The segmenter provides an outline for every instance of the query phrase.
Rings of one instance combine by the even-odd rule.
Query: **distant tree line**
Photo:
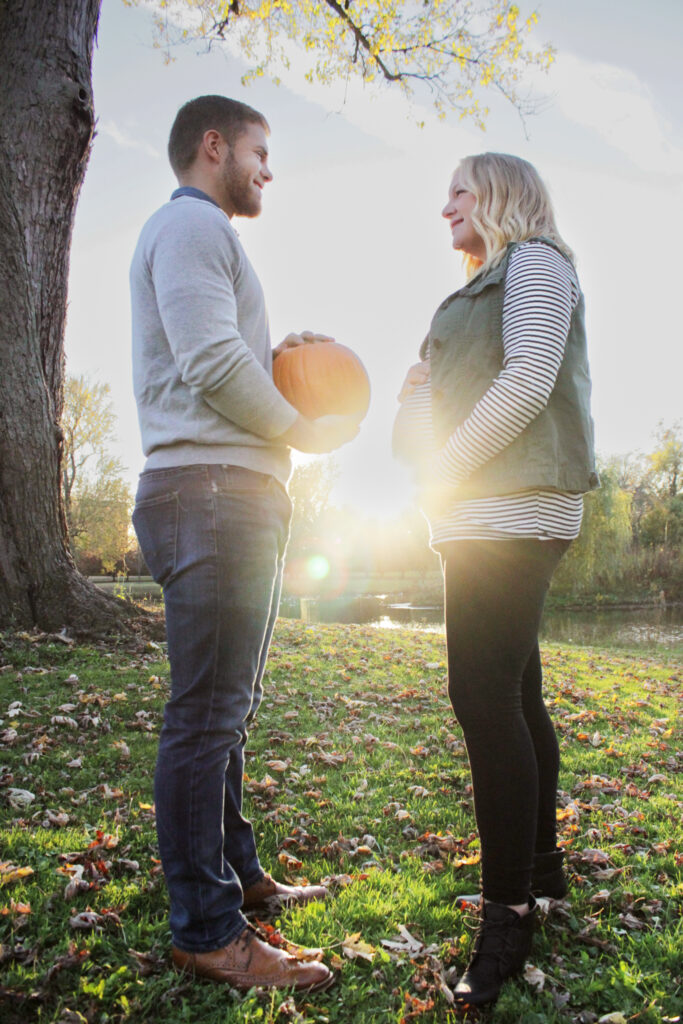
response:
[[[601,488],[585,497],[583,531],[561,564],[553,583],[553,590],[563,594],[657,600],[664,603],[683,599],[683,424],[679,421],[670,426],[660,423],[654,435],[655,448],[649,454],[632,454],[604,459],[600,467]]]

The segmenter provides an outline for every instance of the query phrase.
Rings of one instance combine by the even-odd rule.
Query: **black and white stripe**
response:
[[[433,464],[438,480],[455,487],[477,468],[508,445],[535,418],[548,402],[561,364],[572,313],[579,297],[579,285],[572,265],[553,248],[540,242],[530,242],[513,250],[506,273],[503,318],[504,368],[464,423],[451,435]],[[574,539],[579,533],[583,507],[582,495],[550,491],[525,491],[500,497],[454,502],[447,514],[431,522],[433,546],[457,539],[501,539],[519,537]],[[421,435],[426,458],[437,453],[432,420],[430,384],[420,385],[405,401],[400,414],[410,422],[409,432]]]

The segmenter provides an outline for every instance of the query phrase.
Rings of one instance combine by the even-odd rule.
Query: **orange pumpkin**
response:
[[[310,342],[286,349],[273,360],[273,381],[286,399],[304,416],[313,419],[330,414],[343,414],[355,416],[360,421],[367,414],[370,398],[370,384],[366,370],[358,356],[349,348],[336,342]]]

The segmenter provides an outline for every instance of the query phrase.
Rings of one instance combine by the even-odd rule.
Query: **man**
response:
[[[279,394],[272,381],[272,360],[283,348],[321,336],[291,335],[271,353],[267,315],[261,286],[230,221],[235,216],[256,217],[261,211],[263,188],[273,179],[268,166],[268,124],[260,112],[222,96],[202,96],[181,107],[169,136],[169,159],[180,186],[144,226],[131,265],[134,385],[146,462],[138,490],[133,521],[148,568],[163,588],[172,692],[165,709],[155,779],[157,830],[169,897],[175,967],[241,988],[262,985],[310,990],[327,987],[334,977],[324,964],[299,960],[262,941],[241,912],[273,898],[290,903],[325,897],[323,887],[295,887],[278,884],[260,866],[251,823],[242,816],[244,744],[262,695],[261,681],[278,606],[291,507],[286,488],[290,467],[289,445],[307,452],[330,451],[356,436],[357,426],[349,417],[333,416],[307,421]]]

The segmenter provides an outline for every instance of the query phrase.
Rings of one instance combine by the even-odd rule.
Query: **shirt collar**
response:
[[[202,200],[207,201],[220,208],[218,203],[213,198],[203,191],[193,186],[181,186],[173,191],[170,198],[173,200],[183,196],[187,196]]]

